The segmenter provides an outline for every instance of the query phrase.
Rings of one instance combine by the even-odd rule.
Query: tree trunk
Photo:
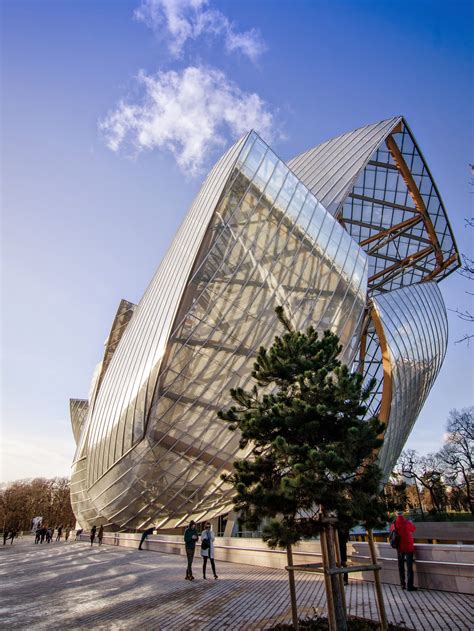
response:
[[[423,510],[421,498],[416,479],[415,480],[415,486],[419,504],[420,509],[423,522],[425,520],[425,516]]]
[[[329,631],[337,631],[335,618],[333,594],[331,587],[331,580],[330,575],[326,572],[329,570],[330,566],[328,558],[328,546],[327,527],[323,526],[320,536],[321,550],[323,560],[324,576],[327,605],[327,610]]]
[[[347,631],[347,617],[344,605],[344,600],[341,588],[341,584],[338,575],[333,574],[331,577],[331,588],[333,596],[335,618],[337,631]],[[328,554],[329,567],[332,569],[337,567],[335,552],[335,541],[333,528],[330,524],[327,528]]]
[[[466,487],[466,494],[471,513],[472,514],[474,514],[474,504],[472,498],[470,486],[470,481],[465,469],[461,463],[461,467],[462,475],[464,479]]]
[[[294,628],[298,631],[298,618],[297,607],[296,594],[294,574],[294,570],[290,569],[288,571],[289,583],[290,595],[292,614],[292,620]],[[292,549],[291,545],[287,545],[287,564],[289,567],[293,567],[293,562]]]
[[[335,541],[336,562],[338,567],[342,568],[343,567],[341,555],[341,550],[340,546],[339,533],[337,528],[334,528],[333,532]],[[338,575],[343,602],[344,611],[345,611],[347,616],[347,605],[345,596],[344,581],[344,577],[343,573]],[[347,545],[346,547],[346,553],[347,551]]]
[[[381,631],[387,631],[388,626],[381,582],[380,574],[380,570],[374,570],[374,578],[377,602],[377,606],[379,614],[379,618],[381,627]],[[377,559],[372,530],[367,530],[369,548],[372,565],[377,565]]]
[[[429,492],[432,504],[435,511],[435,512],[439,513],[440,511],[440,506],[438,501],[437,500],[434,488],[432,487],[427,487]]]

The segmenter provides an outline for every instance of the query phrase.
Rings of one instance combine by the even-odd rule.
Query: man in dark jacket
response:
[[[142,546],[148,536],[153,534],[154,529],[153,527],[147,529],[142,533],[140,542],[138,548],[140,550],[142,550]]]
[[[407,591],[418,591],[414,584],[413,564],[414,548],[414,542],[413,533],[416,529],[413,523],[405,519],[401,511],[398,511],[395,523],[391,525],[391,531],[395,530],[399,536],[399,541],[397,549],[399,576],[402,589],[407,589]],[[407,567],[407,580],[405,583],[405,562]]]
[[[184,533],[184,537],[187,560],[186,580],[194,580],[194,577],[192,573],[192,565],[195,551],[196,543],[198,539],[198,534],[195,523],[192,519],[189,525],[186,529]]]

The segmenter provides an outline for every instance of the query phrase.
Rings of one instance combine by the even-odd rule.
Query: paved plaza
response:
[[[53,629],[162,630],[222,631],[267,629],[278,622],[291,621],[286,571],[216,561],[219,579],[201,580],[201,558],[196,558],[194,568],[195,582],[184,581],[185,561],[181,556],[102,545],[101,549],[84,542],[69,542],[35,545],[31,537],[25,537],[12,545],[0,546],[0,629],[49,630]],[[403,624],[409,629],[437,630],[454,629],[466,630],[474,628],[474,600],[472,596],[436,591],[404,592],[395,586],[383,585],[389,621]],[[298,574],[297,579],[297,592],[300,617],[324,610],[325,602],[323,581],[318,575]],[[353,581],[346,590],[346,597],[351,614],[377,619],[372,584]]]

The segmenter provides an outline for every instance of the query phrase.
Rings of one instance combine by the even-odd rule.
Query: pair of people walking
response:
[[[99,546],[102,545],[103,538],[104,534],[104,528],[102,524],[99,528],[97,535]],[[96,525],[93,525],[90,532],[90,537],[91,545],[92,547],[96,536],[97,529]]]
[[[209,559],[213,573],[214,579],[218,578],[216,571],[214,555],[214,544],[215,536],[211,528],[210,522],[205,522],[203,530],[201,534],[201,556],[203,560],[203,579],[206,579],[206,571],[208,559]],[[192,565],[194,557],[196,545],[199,535],[196,527],[196,523],[192,520],[189,525],[185,530],[184,537],[187,560],[186,580],[194,580],[192,569]]]

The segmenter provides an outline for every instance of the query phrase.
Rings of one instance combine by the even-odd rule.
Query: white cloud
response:
[[[114,151],[129,143],[136,152],[155,149],[170,150],[181,169],[193,175],[199,173],[212,151],[218,147],[225,145],[227,132],[235,139],[251,129],[255,129],[270,142],[273,123],[273,116],[262,99],[256,94],[245,93],[222,72],[214,68],[192,66],[180,71],[159,72],[152,76],[141,72],[137,78],[143,91],[140,102],[132,103],[120,102],[115,110],[110,112],[99,125],[109,148]]]
[[[134,17],[148,26],[160,37],[168,40],[170,52],[177,57],[181,56],[185,45],[188,40],[195,40],[200,37],[219,36],[223,38],[226,52],[239,52],[255,62],[266,48],[259,33],[255,28],[244,32],[237,32],[233,23],[220,11],[208,8],[208,0],[142,0],[141,5],[135,10]]]

